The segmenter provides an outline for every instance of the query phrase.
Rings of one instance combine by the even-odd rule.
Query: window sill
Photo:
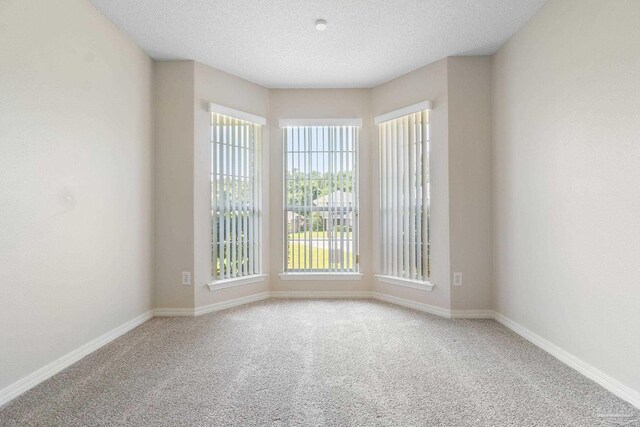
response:
[[[358,280],[362,280],[363,275],[360,273],[305,273],[289,272],[287,273],[280,273],[279,275],[280,279],[284,281],[297,280],[315,280],[320,281],[347,280],[354,281]]]
[[[401,286],[416,289],[427,291],[432,291],[434,287],[433,283],[426,281],[426,282],[384,275],[375,275],[375,277],[379,282]]]
[[[266,274],[258,274],[244,277],[227,279],[213,281],[207,285],[211,291],[213,291],[255,283],[264,282],[267,276]]]

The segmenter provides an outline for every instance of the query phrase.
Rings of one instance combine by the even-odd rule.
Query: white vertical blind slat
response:
[[[248,150],[247,154],[248,160],[248,187],[249,192],[247,197],[248,203],[248,238],[248,274],[255,274],[255,263],[254,259],[255,253],[255,242],[256,238],[254,234],[256,230],[254,226],[254,218],[257,216],[251,214],[254,208],[254,180],[252,177],[258,178],[258,173],[254,173],[254,151],[255,125],[251,125],[249,129],[250,133],[248,143]]]
[[[413,114],[408,117],[408,147],[407,151],[408,165],[408,195],[409,225],[408,230],[409,234],[408,238],[409,250],[409,273],[408,277],[413,280],[416,279],[415,256],[416,243],[415,234],[416,230],[415,226],[416,222],[415,208],[416,204],[417,193],[415,185],[415,171],[416,167],[415,160],[415,115]]]
[[[406,279],[410,277],[409,264],[409,221],[410,217],[409,204],[409,194],[410,190],[409,185],[409,169],[408,160],[409,146],[408,148],[409,130],[408,117],[404,117],[401,122],[402,128],[401,136],[402,168],[402,226],[403,228],[402,233],[403,237],[402,240],[403,246],[402,255],[403,275]]]
[[[224,278],[229,278],[231,273],[230,250],[231,250],[230,241],[231,228],[229,215],[231,210],[230,190],[231,186],[229,181],[229,177],[231,174],[231,152],[229,142],[231,139],[230,134],[231,128],[227,122],[227,117],[224,118],[225,132],[224,145],[226,156],[226,160],[224,164],[225,175],[223,177],[223,181],[225,200],[224,222],[225,224],[225,238],[226,248],[224,256],[225,264],[225,274]]]
[[[392,212],[393,216],[391,225],[393,229],[392,239],[393,249],[393,253],[392,257],[393,263],[393,276],[399,276],[398,258],[399,260],[398,248],[399,232],[398,234],[399,212],[398,187],[399,187],[398,177],[399,179],[398,170],[399,159],[398,136],[398,121],[392,122],[393,129],[392,133],[393,151],[393,161],[396,171],[392,174],[393,184],[393,205]]]
[[[296,207],[297,215],[295,220],[294,218],[294,222],[296,233],[296,250],[298,257],[298,265],[300,265],[300,252],[302,252],[300,242],[300,229],[298,224],[302,224],[301,219],[302,218],[300,209],[302,204],[299,199],[297,201]],[[296,159],[296,169],[294,169],[296,179],[294,185],[294,187],[296,190],[300,188],[300,173],[296,173],[300,171],[300,156],[297,155],[292,158]],[[296,145],[298,148],[298,152],[302,151],[302,146],[300,142],[300,134],[302,131],[302,129],[298,127],[296,134]],[[297,193],[295,196],[296,198],[300,197]]]
[[[418,280],[425,280],[424,271],[424,241],[422,231],[427,221],[427,217],[424,215],[423,178],[425,170],[425,165],[423,159],[423,153],[426,147],[423,143],[422,124],[423,122],[421,114],[416,114],[416,139],[415,143],[416,149],[416,189],[418,205],[416,207],[417,225],[416,234],[417,244],[416,242],[417,252],[416,256],[417,268],[417,276]]]
[[[231,121],[231,141],[233,141],[233,145],[231,148],[231,175],[230,179],[231,207],[230,212],[231,216],[230,220],[231,224],[231,277],[237,277],[237,239],[238,235],[237,228],[237,162],[237,145],[239,138],[237,120],[233,119]]]
[[[313,248],[311,243],[312,239],[312,225],[313,219],[310,213],[311,198],[311,174],[309,173],[311,169],[312,147],[312,138],[311,136],[312,128],[308,127],[304,133],[306,140],[306,148],[309,154],[305,158],[305,216],[307,219],[305,222],[305,235],[306,261],[310,268],[313,268],[312,261]]]
[[[426,267],[425,279],[431,278],[430,245],[430,164],[430,127],[428,117],[428,111],[422,111],[422,125],[423,147],[423,168],[427,170],[423,174],[423,198],[425,201],[426,209],[425,219],[423,222],[425,230],[423,237],[423,245],[427,246],[424,254]]]
[[[245,123],[243,128],[244,136],[242,143],[242,157],[243,159],[242,164],[243,168],[242,191],[242,211],[243,209],[242,222],[243,227],[242,234],[242,249],[243,253],[242,264],[242,275],[245,276],[248,274],[248,191],[249,163],[248,152],[249,124]]]
[[[336,250],[334,224],[335,219],[334,210],[334,202],[335,180],[336,167],[335,165],[336,161],[333,155],[329,155],[330,169],[328,188],[329,193],[327,196],[327,215],[329,243],[327,244],[329,247],[329,260],[328,269],[336,272],[335,256]],[[329,127],[328,132],[329,152],[336,152],[335,141],[335,135],[336,129],[333,127]]]
[[[250,194],[249,198],[250,202],[249,206],[250,218],[249,238],[251,251],[249,260],[250,270],[250,274],[258,274],[261,270],[259,253],[260,255],[259,243],[261,240],[261,231],[259,226],[261,213],[260,209],[261,205],[258,199],[260,192],[259,190],[262,186],[262,170],[258,167],[261,164],[259,151],[261,146],[260,140],[261,132],[261,126],[254,123],[251,127],[251,136],[249,144],[250,148],[249,154],[250,158],[250,169],[251,173],[254,178],[250,178]]]
[[[217,277],[218,239],[218,231],[217,227],[218,217],[218,205],[217,196],[218,194],[216,174],[217,154],[217,133],[219,129],[217,121],[217,116],[212,116],[212,122],[210,138],[210,159],[211,201],[211,244],[212,274],[212,278]]]
[[[378,126],[378,149],[380,161],[379,182],[380,214],[380,239],[381,247],[385,249],[387,237],[385,232],[386,218],[386,182],[384,178],[386,175],[386,158],[385,154],[386,138],[385,126],[383,125]],[[382,268],[382,272],[387,270],[385,251],[383,249],[380,253],[380,261]]]
[[[212,219],[211,226],[212,270],[211,274],[214,281],[260,273],[260,191],[261,185],[259,156],[261,125],[215,113],[212,113],[211,150]]]
[[[225,278],[225,266],[222,261],[224,258],[224,245],[226,240],[225,229],[226,224],[224,211],[226,211],[225,200],[225,191],[224,174],[226,170],[225,166],[224,157],[225,151],[223,151],[224,147],[221,142],[224,142],[224,135],[226,127],[223,124],[222,116],[216,115],[216,119],[218,124],[218,144],[219,159],[215,166],[220,167],[220,174],[216,181],[220,196],[220,200],[219,205],[220,209],[217,216],[217,227],[219,231],[218,243],[219,245],[218,260],[214,260],[219,264],[219,270],[220,278]]]
[[[422,111],[378,124],[379,156],[380,219],[381,241],[381,272],[385,275],[414,280],[428,280],[430,276],[429,249],[429,175],[428,166],[429,140],[428,111]]]
[[[338,236],[337,241],[337,259],[336,257],[338,271],[344,271],[344,259],[343,255],[344,249],[344,234],[343,230],[344,218],[344,194],[343,190],[344,182],[344,177],[343,173],[344,169],[344,128],[338,128],[336,142],[338,153],[337,152],[338,164],[338,175],[336,191],[336,214],[338,218],[337,231]]]
[[[351,156],[354,173],[354,192],[353,190],[354,197],[352,201],[352,214],[351,216],[353,224],[353,234],[352,232],[353,247],[352,256],[354,257],[353,266],[355,272],[359,267],[359,206],[356,202],[359,198],[360,191],[359,168],[355,153],[356,143],[359,139],[360,131],[360,127],[355,127],[351,129],[353,133],[352,138]]]
[[[387,173],[385,180],[387,183],[387,192],[385,196],[387,199],[387,207],[385,215],[386,219],[385,235],[387,236],[387,245],[385,248],[387,262],[386,263],[386,272],[388,273],[392,272],[393,265],[392,256],[392,249],[391,251],[393,237],[391,224],[392,222],[392,217],[391,213],[393,209],[393,188],[392,174],[390,169],[393,163],[392,156],[392,141],[391,126],[388,122],[384,124],[387,137],[385,151],[386,151]]]

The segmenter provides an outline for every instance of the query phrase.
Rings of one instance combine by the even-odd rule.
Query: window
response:
[[[429,144],[429,131],[428,110],[423,110],[385,121],[377,120],[379,136],[380,208],[381,268],[383,276],[427,283],[431,274],[429,225],[430,215]]]
[[[285,151],[285,221],[286,245],[285,272],[358,272],[358,166],[357,151],[359,135],[359,126],[287,126],[283,128]]]
[[[262,128],[260,124],[212,112],[211,135],[211,160],[212,244],[212,281],[239,278],[259,274],[261,270],[260,242],[261,230],[261,199],[260,182],[261,136]]]

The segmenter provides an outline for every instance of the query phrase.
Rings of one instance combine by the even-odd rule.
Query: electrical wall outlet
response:
[[[191,272],[185,271],[183,271],[182,274],[182,285],[191,285]]]
[[[456,286],[462,286],[463,279],[462,272],[454,272],[453,275],[453,285]]]

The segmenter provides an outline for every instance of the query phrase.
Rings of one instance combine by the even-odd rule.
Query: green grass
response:
[[[300,240],[309,239],[309,235],[310,233],[313,239],[328,239],[328,231],[316,231],[310,232],[306,231],[308,232],[289,233],[289,239],[291,240],[302,239]],[[352,235],[352,231],[347,231],[349,232],[344,232],[344,239],[351,239]],[[338,239],[342,237],[341,233],[334,231],[333,234],[334,238],[338,237]]]
[[[317,270],[328,270],[339,267],[336,263],[329,263],[329,248],[322,248],[310,247],[308,241],[310,233],[312,239],[328,239],[328,231],[316,231],[304,233],[305,232],[293,233],[289,233],[289,237],[287,267],[288,270],[310,269]],[[352,252],[344,252],[344,268],[348,268],[352,265],[354,260]],[[344,233],[345,240],[351,239],[352,234],[350,231]],[[220,274],[220,260],[219,257],[216,261],[217,272]],[[341,238],[340,234],[334,232],[334,238]],[[313,256],[310,265],[309,261],[309,255]],[[298,239],[302,240],[299,242],[294,242]]]
[[[300,244],[292,241],[288,246],[288,255],[287,270],[307,269],[327,270],[338,266],[337,265],[329,262],[329,249],[315,248],[311,248],[309,244]],[[344,263],[346,269],[351,266],[353,262],[353,257],[351,252],[344,252]],[[309,257],[311,254],[311,264],[309,264]]]

